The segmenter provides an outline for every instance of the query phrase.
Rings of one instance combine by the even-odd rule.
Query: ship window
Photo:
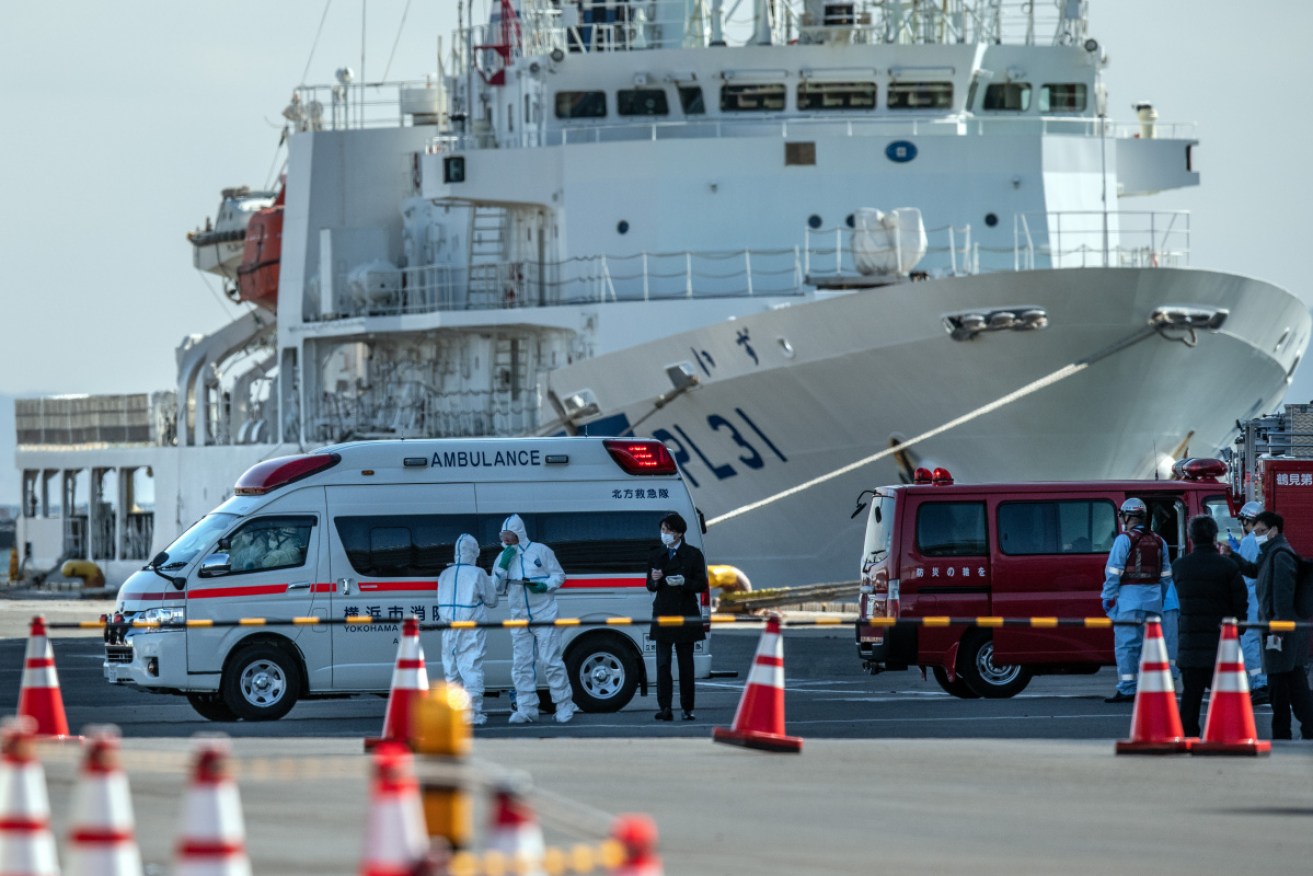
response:
[[[668,115],[669,111],[667,99],[665,91],[661,89],[632,89],[617,91],[617,111],[620,116],[661,116]]]
[[[1039,109],[1041,113],[1056,112],[1079,112],[1085,110],[1087,102],[1087,89],[1085,83],[1061,83],[1055,84],[1049,83],[1041,87],[1039,99]]]
[[[701,86],[690,86],[680,85],[678,89],[682,111],[687,115],[698,115],[706,113]]]
[[[893,82],[888,89],[887,102],[889,109],[922,110],[946,109],[951,107],[953,98],[953,84],[949,82]]]
[[[876,85],[872,82],[825,82],[809,81],[799,85],[797,91],[797,102],[799,110],[851,110],[872,109],[876,108]]]
[[[981,502],[926,502],[917,509],[916,543],[919,554],[925,557],[978,556],[987,554],[985,515],[985,504]]]
[[[1018,502],[1000,504],[997,513],[999,546],[1004,554],[1012,556],[1047,554],[1102,554],[1110,550],[1117,528],[1114,505],[1106,500],[1074,500],[1070,501]]]
[[[982,108],[987,111],[1000,111],[1023,112],[1029,110],[1031,101],[1031,87],[1029,83],[1015,82],[989,84],[986,89]]]
[[[605,93],[601,91],[562,91],[555,94],[555,114],[557,118],[566,119],[589,118],[601,118],[606,116],[606,106]]]
[[[781,111],[785,109],[787,89],[785,85],[770,83],[749,83],[747,84],[727,84],[721,87],[720,108],[724,112],[759,111]]]

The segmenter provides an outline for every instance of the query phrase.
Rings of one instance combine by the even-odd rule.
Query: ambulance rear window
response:
[[[981,502],[926,502],[919,507],[917,513],[916,542],[918,554],[927,557],[978,556],[987,554],[985,503]]]

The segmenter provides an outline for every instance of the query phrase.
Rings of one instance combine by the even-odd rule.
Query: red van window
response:
[[[1106,500],[1073,500],[1067,501],[1015,502],[999,505],[997,516],[999,546],[1004,555],[1019,556],[1045,554],[1083,554],[1108,552],[1117,533],[1116,510],[1111,502]]]
[[[916,542],[918,554],[925,557],[979,556],[987,554],[986,523],[985,503],[981,502],[926,502],[919,506],[917,513]]]

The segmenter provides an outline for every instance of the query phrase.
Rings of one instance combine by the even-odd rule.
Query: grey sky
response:
[[[185,233],[215,213],[221,187],[270,182],[282,110],[302,76],[325,5],[319,2],[54,1],[7,4],[0,16],[0,54],[8,87],[0,152],[0,185],[7,207],[0,215],[0,264],[5,268],[0,314],[0,394],[148,391],[174,386],[174,349],[185,334],[212,331],[241,312],[220,294],[218,282],[193,270]],[[1308,78],[1301,43],[1313,27],[1313,3],[1279,0],[1243,5],[1225,0],[1091,0],[1091,31],[1112,57],[1107,73],[1113,118],[1131,121],[1133,101],[1153,101],[1163,122],[1199,122],[1201,188],[1122,203],[1125,209],[1190,209],[1192,265],[1257,275],[1309,299],[1303,235],[1313,181],[1305,166],[1308,135],[1300,84]],[[407,19],[388,77],[417,79],[435,70],[438,38],[449,48],[456,17],[456,0],[372,1],[367,5],[365,78],[381,79],[404,11]],[[337,67],[361,67],[361,3],[334,0],[305,81],[328,83]],[[0,436],[0,504],[11,494],[12,430]],[[1313,371],[1297,376],[1292,399],[1313,399]],[[490,0],[472,0],[481,20]]]

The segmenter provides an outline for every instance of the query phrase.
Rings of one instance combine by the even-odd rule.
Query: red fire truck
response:
[[[1233,512],[1247,501],[1260,501],[1268,510],[1278,512],[1286,519],[1284,534],[1294,549],[1304,556],[1313,555],[1313,404],[1291,404],[1279,413],[1251,420],[1243,424],[1230,456],[1229,493]]]

